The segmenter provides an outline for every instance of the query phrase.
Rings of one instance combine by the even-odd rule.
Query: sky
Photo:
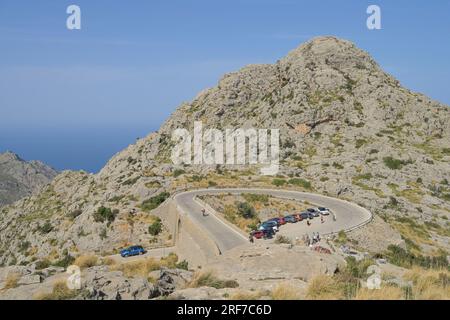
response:
[[[408,88],[450,105],[450,91],[448,85],[450,66],[450,0],[421,1],[415,0],[378,1],[352,0],[343,1],[327,0],[316,1],[274,0],[151,0],[117,1],[95,0],[42,0],[38,1],[0,0],[0,151],[12,150],[26,159],[39,159],[60,170],[71,169],[97,172],[111,156],[141,137],[155,130],[181,103],[192,99],[205,88],[214,86],[224,73],[235,71],[249,63],[273,63],[304,42],[321,35],[333,35],[353,41],[359,47],[369,52],[382,67]],[[381,9],[382,30],[370,30],[366,27],[367,7],[376,3]],[[67,7],[73,3],[81,8],[81,30],[67,30]]]

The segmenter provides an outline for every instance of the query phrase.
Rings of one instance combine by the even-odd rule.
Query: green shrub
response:
[[[53,229],[53,227],[49,221],[46,221],[43,225],[38,227],[38,231],[42,234],[46,234],[50,233]]]
[[[248,193],[246,194],[242,194],[242,197],[249,202],[258,202],[267,203],[269,200],[269,196],[265,194],[252,194]]]
[[[48,268],[50,266],[50,262],[46,259],[42,260],[40,260],[36,261],[35,265],[35,269],[38,270],[40,270]]]
[[[432,256],[434,257],[419,255],[415,255],[404,249],[398,246],[394,245],[389,245],[386,254],[386,256],[391,263],[402,267],[409,268],[413,266],[418,266],[429,269],[430,268],[449,268],[449,263],[447,259],[446,254],[442,254],[439,256]]]
[[[405,165],[411,163],[411,161],[405,161],[393,158],[394,157],[388,156],[390,157],[384,157],[383,160],[384,163],[389,169],[394,170],[400,169]]]
[[[286,184],[288,182],[284,179],[273,179],[272,184],[279,187],[280,186],[282,186]]]
[[[306,189],[311,189],[312,187],[310,182],[306,180],[299,178],[293,178],[288,181],[289,184],[293,185],[300,186]]]
[[[166,200],[170,195],[168,192],[163,192],[155,196],[150,198],[144,201],[141,205],[142,210],[147,211],[147,212],[152,210],[156,208]]]
[[[162,223],[160,218],[156,218],[158,219],[150,225],[148,229],[150,235],[155,236],[157,236],[162,230]]]
[[[178,269],[189,270],[188,263],[188,261],[184,260],[176,264],[176,268]]]
[[[172,177],[176,177],[175,178],[185,173],[185,171],[181,169],[177,169],[175,170],[174,170],[172,175],[174,176]]]
[[[254,208],[249,203],[245,202],[241,202],[237,204],[238,214],[247,219],[251,219],[255,217],[256,217],[256,212]]]
[[[337,169],[343,169],[344,167],[340,164],[336,162],[333,162],[332,166]]]
[[[113,222],[115,219],[115,218],[119,212],[117,209],[113,210],[112,210],[109,208],[102,206],[101,205],[94,213],[94,221],[97,222],[103,222],[107,221],[109,223]]]
[[[208,186],[210,187],[214,187],[217,186],[217,183],[213,181],[209,180],[208,182]]]
[[[19,252],[24,252],[28,250],[30,246],[31,245],[29,241],[24,241],[22,242],[21,242],[18,248]]]
[[[66,268],[71,265],[72,265],[75,260],[75,258],[70,255],[66,252],[66,253],[63,258],[52,264],[54,266]]]
[[[357,139],[355,143],[355,147],[358,149],[360,148],[367,143],[367,140],[363,139]]]

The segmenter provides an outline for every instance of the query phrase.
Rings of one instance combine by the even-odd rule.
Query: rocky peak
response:
[[[25,161],[22,159],[16,154],[10,151],[7,151],[3,153],[0,153],[0,162],[17,161]]]
[[[24,160],[19,156],[11,151],[0,153],[0,205],[9,204],[25,196],[30,195],[38,190],[43,186],[49,183],[58,173],[52,168],[39,161],[32,161],[28,162]]]

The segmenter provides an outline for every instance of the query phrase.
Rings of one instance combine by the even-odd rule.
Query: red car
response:
[[[273,218],[267,221],[273,221],[277,222],[278,226],[285,225],[286,223],[285,219],[282,217],[275,217],[277,218]]]
[[[257,239],[262,239],[264,236],[264,232],[262,231],[254,231],[250,234]]]

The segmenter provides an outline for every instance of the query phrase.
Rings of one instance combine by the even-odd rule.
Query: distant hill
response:
[[[37,191],[43,186],[47,184],[57,175],[57,171],[43,163],[39,161],[30,161],[28,162],[20,158],[18,155],[8,151],[4,153],[0,153],[0,206],[12,203]]]

